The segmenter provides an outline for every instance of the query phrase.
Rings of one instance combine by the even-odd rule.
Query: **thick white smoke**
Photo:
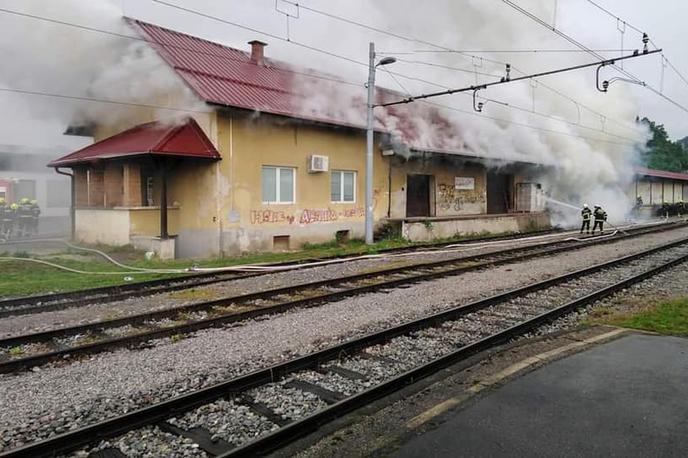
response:
[[[6,88],[116,102],[111,103],[36,95],[20,95],[16,93],[2,93],[3,99],[13,105],[4,105],[0,113],[0,126],[5,126],[0,135],[12,139],[12,143],[66,144],[68,140],[58,134],[68,126],[95,121],[105,124],[125,120],[136,107],[127,103],[150,106],[156,117],[162,119],[174,119],[186,114],[184,110],[201,111],[206,109],[147,43],[5,13],[0,16],[0,57],[5,64],[0,75],[0,86]],[[41,16],[119,34],[138,37],[123,20],[121,10],[108,0],[63,0],[46,2],[41,0],[3,0],[2,6],[10,10]],[[16,126],[23,134],[18,136],[16,129],[6,126]],[[11,106],[19,108],[18,113]]]
[[[439,148],[487,157],[543,163],[553,166],[550,173],[540,178],[551,197],[578,205],[599,203],[607,208],[612,218],[622,217],[630,203],[626,192],[638,146],[644,142],[647,132],[632,122],[639,111],[622,84],[606,94],[596,92],[593,68],[541,80],[607,116],[607,120],[535,83],[523,82],[480,91],[479,96],[526,109],[521,111],[488,100],[481,114],[473,112],[471,93],[436,98],[387,111],[377,110],[380,124],[403,137],[412,134],[415,146],[428,149]],[[13,62],[0,73],[0,85],[97,98],[198,110],[205,109],[158,55],[144,43],[1,14],[0,50],[4,62]],[[416,52],[439,50],[425,43],[401,40],[301,10],[299,19],[290,20],[291,39],[365,62],[369,40],[375,42],[378,50],[399,57],[395,64],[377,69],[378,84],[402,93],[415,94],[495,80],[505,72],[503,65],[490,63],[487,59],[505,61],[529,73],[591,61],[593,57],[583,54],[481,54],[483,60],[452,52]],[[443,45],[447,48],[469,50],[571,47],[499,1],[472,0],[420,2],[416,0],[369,0],[354,2],[311,1],[309,5],[404,35]],[[362,66],[325,56],[285,42],[268,38],[267,56],[304,68],[323,70],[361,85],[353,86],[319,80],[304,82],[300,91],[307,96],[302,108],[313,116],[344,118],[357,125],[363,120],[367,70]],[[135,32],[123,23],[119,7],[106,0],[64,0],[47,2],[38,0],[3,0],[4,7],[134,36]],[[76,120],[110,122],[127,117],[133,107],[27,96],[24,109],[33,119],[67,124]],[[282,35],[285,17],[274,10],[274,1],[245,3],[201,1],[180,4]],[[265,37],[181,13],[157,5],[144,19],[169,18],[171,28],[192,33],[208,28],[207,37],[239,47],[248,39]],[[553,17],[552,2],[520,0],[519,4],[547,20]],[[530,109],[581,124],[589,130],[528,113]],[[575,37],[593,47],[609,47],[610,43],[597,43],[593,29],[588,36]],[[562,208],[561,221],[577,217],[576,212]],[[0,123],[14,115],[8,110],[2,110]],[[159,118],[181,112],[160,110]],[[387,70],[409,76],[392,78]],[[565,19],[566,10],[560,5],[559,17]],[[620,127],[610,120],[617,119],[629,127]],[[612,137],[591,129],[605,129]],[[443,104],[452,109],[441,109],[432,104]],[[474,72],[494,74],[498,77],[478,75]],[[437,65],[463,69],[454,71]]]
[[[419,102],[386,112],[377,108],[376,114],[385,127],[403,137],[411,131],[415,147],[458,151],[485,157],[495,157],[550,165],[549,172],[537,178],[551,197],[578,206],[585,202],[605,206],[613,220],[622,220],[634,200],[627,191],[633,178],[633,165],[648,136],[646,129],[633,121],[639,111],[627,88],[620,84],[604,95],[595,90],[594,68],[541,79],[543,83],[578,100],[579,105],[535,82],[524,81],[481,91],[477,95],[488,100],[481,114],[473,111],[471,93],[459,94],[428,100],[432,104],[449,106],[438,115],[436,106]],[[419,2],[415,0],[376,0],[349,7],[339,5],[337,13],[406,36],[460,50],[559,49],[572,47],[502,3],[480,0]],[[442,50],[424,43],[405,41],[359,29],[342,40],[333,27],[321,28],[321,35],[308,37],[311,41],[344,54],[353,46],[364,49],[367,41],[375,41],[378,49],[399,59],[394,65],[377,69],[379,83],[400,92],[421,93],[466,86],[499,79],[474,72],[505,75],[505,66],[489,62],[490,59],[509,62],[514,68],[532,73],[590,62],[596,59],[584,53],[530,54],[481,53],[482,60],[451,52],[420,52]],[[331,90],[319,91],[310,88],[307,106],[311,112],[332,112],[332,106],[354,118],[361,115],[366,94],[361,88],[356,96],[335,97]],[[552,2],[520,0],[519,4],[545,20],[553,17]],[[552,204],[556,223],[568,224],[578,220],[578,211]],[[576,36],[579,40],[593,47],[614,47],[607,43],[598,43],[593,30],[590,36]],[[417,78],[388,77],[387,70]],[[530,110],[570,121],[563,122],[534,114]],[[488,99],[509,103],[508,107]],[[335,6],[318,6],[329,11]],[[560,5],[559,15],[567,13]],[[515,69],[510,76],[521,76]],[[343,94],[356,92],[350,87]],[[607,115],[602,117],[589,109]],[[469,70],[453,70],[439,66]]]

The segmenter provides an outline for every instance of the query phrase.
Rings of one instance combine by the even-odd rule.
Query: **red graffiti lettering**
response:
[[[339,218],[337,214],[334,210],[328,209],[304,209],[300,215],[299,224],[309,224],[319,222],[326,222],[335,221]]]

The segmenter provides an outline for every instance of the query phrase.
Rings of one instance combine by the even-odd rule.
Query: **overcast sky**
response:
[[[196,15],[150,0],[111,0],[126,15],[247,50],[246,41],[258,39],[268,42],[267,56],[337,74],[351,81],[364,82],[367,71],[365,66],[306,49],[293,42],[319,48],[356,61],[366,62],[368,41],[374,41],[379,49],[406,59],[485,71],[491,73],[503,71],[503,66],[476,61],[461,55],[442,53],[413,53],[438,49],[421,43],[402,40],[319,15],[278,0],[278,8],[291,15],[288,36],[286,15],[276,10],[275,0],[164,0],[170,3],[243,25],[243,28]],[[517,49],[576,49],[572,45],[498,0],[300,0],[301,4],[410,37],[457,49],[473,51],[487,58],[510,63],[529,73],[590,61],[592,57],[583,53],[554,53],[520,54],[493,52]],[[621,82],[612,85],[609,95],[595,91],[594,68],[573,74],[549,77],[544,81],[571,97],[622,122],[628,122],[637,115],[649,117],[665,125],[673,139],[688,136],[688,114],[642,87]],[[641,48],[640,35],[628,26],[622,35],[623,25],[594,7],[586,0],[513,0],[589,47],[597,49],[620,49],[623,35],[625,49]],[[679,70],[688,78],[688,45],[683,35],[688,14],[688,1],[595,0],[601,5],[647,33]],[[474,74],[410,63],[398,62],[389,68],[405,76],[394,80],[384,72],[378,72],[380,84],[394,89],[416,93],[438,88],[412,79],[419,78],[452,87],[476,83]],[[648,56],[625,63],[625,69],[688,108],[688,85],[667,66],[662,80],[660,56]],[[542,89],[501,87],[489,93],[513,104],[531,103],[549,112],[555,105],[541,103],[547,95]],[[19,129],[0,129],[0,143],[20,143]],[[0,7],[21,11],[25,4],[22,0],[0,0]],[[554,114],[575,121],[577,107],[566,101],[570,107]],[[42,130],[59,132],[62,126],[54,120],[40,124]],[[10,115],[17,123],[23,113],[14,104]],[[65,20],[69,12],[53,11],[43,13]],[[42,101],[27,97],[20,100],[22,105],[36,105]],[[452,103],[470,105],[470,99],[453,96]],[[35,32],[27,21],[22,32],[28,37]],[[0,13],[0,20],[19,21],[16,17]],[[84,31],[84,40],[95,40],[100,38]],[[610,69],[603,69],[605,77],[619,76]],[[7,93],[0,93],[0,105],[7,98]],[[620,52],[601,53],[610,58]],[[37,59],[46,50],[35,50]],[[50,0],[51,6],[66,0]],[[588,125],[598,122],[594,119],[585,119]],[[86,26],[89,18],[77,19]],[[9,110],[6,103],[0,110]],[[606,120],[599,120],[603,129]],[[82,0],[85,5],[94,0]],[[13,103],[21,99],[14,95]]]

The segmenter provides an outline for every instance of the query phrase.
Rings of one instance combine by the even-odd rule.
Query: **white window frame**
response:
[[[263,197],[262,194],[262,185],[263,187],[262,178],[262,174],[264,169],[276,169],[276,178],[275,183],[276,189],[275,191],[276,201],[262,201],[263,204],[268,205],[288,205],[296,203],[296,181],[297,171],[296,167],[282,166],[263,165],[261,168],[261,201]],[[292,192],[293,200],[289,201],[281,201],[280,188],[280,178],[281,170],[291,170],[293,178],[292,187]]]
[[[340,200],[331,200],[331,203],[343,204],[347,204],[356,203],[357,197],[357,171],[351,170],[331,170],[330,181],[330,194],[332,199],[332,193],[331,189],[332,183],[332,177],[335,173],[340,174]],[[345,173],[349,173],[353,174],[353,200],[350,201],[344,200],[344,182],[343,177]]]

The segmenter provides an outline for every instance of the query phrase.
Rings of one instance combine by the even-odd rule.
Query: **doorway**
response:
[[[512,206],[512,197],[513,175],[491,172],[487,172],[487,214],[500,214],[507,213]]]
[[[432,175],[410,174],[407,177],[406,208],[406,217],[422,217],[431,216],[430,206]]]

